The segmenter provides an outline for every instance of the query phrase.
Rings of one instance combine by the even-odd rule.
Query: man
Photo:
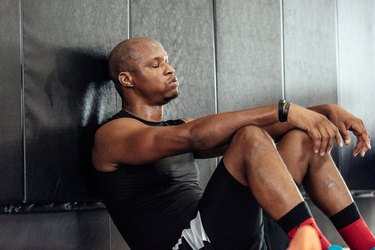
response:
[[[134,38],[122,42],[113,49],[109,58],[109,71],[122,100],[122,110],[97,130],[93,150],[93,163],[96,169],[98,186],[110,214],[119,230],[132,249],[266,249],[263,232],[262,208],[280,225],[291,239],[300,226],[311,225],[319,235],[322,249],[327,249],[330,244],[318,228],[296,185],[303,185],[318,207],[331,219],[351,249],[369,249],[375,245],[375,239],[362,219],[352,198],[330,155],[334,142],[342,146],[342,136],[346,145],[350,143],[349,130],[357,136],[357,142],[353,153],[363,156],[371,148],[369,137],[362,122],[354,116],[336,105],[321,105],[307,109],[283,100],[276,104],[257,108],[211,115],[194,120],[190,119],[163,121],[163,105],[178,96],[179,83],[173,68],[168,62],[167,53],[159,42],[148,38]],[[203,193],[197,183],[198,177],[193,155],[199,157],[223,156]],[[275,147],[274,140],[278,142]]]

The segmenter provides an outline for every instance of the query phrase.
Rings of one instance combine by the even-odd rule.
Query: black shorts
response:
[[[203,242],[198,246],[190,246],[185,242],[195,242],[187,237],[184,239],[184,232],[179,242],[181,242],[180,246],[173,249],[207,249],[228,250],[257,249],[262,250],[267,249],[264,232],[263,214],[262,210],[253,196],[249,188],[239,183],[227,170],[222,161],[221,161],[212,176],[199,203],[198,210],[199,220],[197,224],[195,219],[190,229],[184,229],[186,236],[186,232],[195,228],[196,235],[191,237],[194,239],[199,238],[202,242],[202,233],[203,235]],[[204,226],[200,229],[200,222]]]

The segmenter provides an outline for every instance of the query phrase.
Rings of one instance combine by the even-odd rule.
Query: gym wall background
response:
[[[272,103],[283,97],[306,106],[329,102],[340,104],[363,119],[372,135],[375,131],[375,117],[373,112],[375,85],[375,2],[371,0],[302,0],[270,0],[266,1],[248,0],[64,0],[54,1],[32,0],[1,0],[0,5],[0,98],[2,102],[0,112],[0,249],[128,249],[114,226],[102,204],[97,199],[90,180],[89,152],[91,135],[98,124],[120,109],[120,101],[106,73],[106,58],[112,47],[125,38],[139,36],[152,36],[164,44],[181,82],[181,96],[166,108],[166,118],[175,118],[176,114],[191,117]],[[336,162],[356,197],[361,210],[371,227],[375,229],[375,217],[370,211],[374,209],[375,171],[375,152],[370,151],[364,159],[350,157],[353,146],[333,152]],[[205,185],[216,164],[216,159],[199,161],[201,172],[201,185]],[[318,219],[323,230],[333,242],[341,243],[328,221]]]

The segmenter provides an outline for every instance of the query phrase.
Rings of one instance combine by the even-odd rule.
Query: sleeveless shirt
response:
[[[107,208],[110,215],[119,231],[131,248],[136,250],[159,249],[171,249],[179,237],[183,229],[188,227],[190,220],[194,218],[197,211],[197,207],[203,191],[198,185],[198,170],[192,153],[187,153],[162,159],[149,164],[137,165],[121,164],[118,169],[112,172],[103,172],[95,171],[95,178],[99,194]],[[120,111],[106,122],[116,119],[135,119],[149,126],[177,126],[183,124],[183,120],[171,120],[159,122],[152,122],[144,120],[124,111]]]

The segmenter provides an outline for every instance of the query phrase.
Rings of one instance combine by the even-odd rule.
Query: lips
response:
[[[178,88],[179,84],[178,78],[174,76],[174,77],[171,78],[168,82],[168,87],[171,88]]]
[[[168,84],[178,83],[178,78],[176,77],[172,77],[168,82]]]

